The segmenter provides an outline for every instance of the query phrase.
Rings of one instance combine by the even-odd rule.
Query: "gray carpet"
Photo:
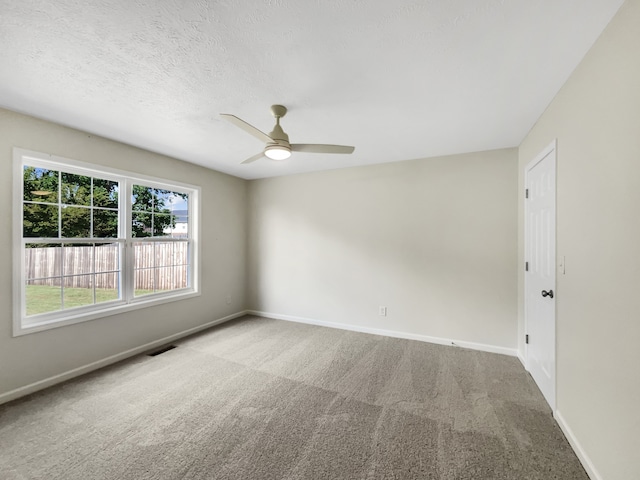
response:
[[[589,480],[560,430],[535,385],[516,358],[418,342],[272,320],[245,317],[175,343],[179,347],[155,357],[139,356],[0,407],[0,476],[3,480],[62,479],[66,480],[221,479],[579,479]]]

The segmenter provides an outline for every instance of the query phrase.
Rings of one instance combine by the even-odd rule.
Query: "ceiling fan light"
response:
[[[285,146],[277,145],[270,145],[265,148],[264,155],[269,158],[273,160],[285,160],[291,156],[291,150]]]

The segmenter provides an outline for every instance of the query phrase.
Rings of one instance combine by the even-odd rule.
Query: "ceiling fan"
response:
[[[353,152],[356,147],[350,146],[315,144],[290,144],[288,135],[285,133],[280,125],[280,119],[285,116],[287,112],[287,108],[281,105],[271,105],[271,111],[276,120],[276,124],[273,129],[268,135],[239,118],[230,114],[221,114],[221,116],[238,127],[265,143],[266,145],[263,151],[241,162],[243,164],[251,163],[263,157],[265,157],[275,160],[284,160],[290,157],[292,152],[318,153],[335,154],[349,154]]]

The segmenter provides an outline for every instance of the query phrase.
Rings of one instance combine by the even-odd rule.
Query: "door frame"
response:
[[[539,154],[524,167],[524,187],[526,193],[529,172],[536,165],[551,154],[554,185],[553,207],[553,229],[555,249],[553,263],[554,287],[557,295],[557,138],[550,143]],[[557,390],[557,304],[554,300],[553,333],[553,366],[552,370],[553,380],[553,392],[550,406],[554,415],[556,411]],[[529,252],[529,240],[528,203],[525,197],[524,204],[524,266],[528,260]],[[525,270],[524,275],[523,290],[524,322],[524,334],[526,335],[529,330],[528,326],[527,290],[528,286],[527,273]],[[524,347],[525,370],[530,371],[529,348],[525,340]]]

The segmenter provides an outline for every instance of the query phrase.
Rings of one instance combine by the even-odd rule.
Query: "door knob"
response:
[[[545,291],[544,289],[541,293],[543,297],[547,297],[554,298],[554,295],[553,290]]]

